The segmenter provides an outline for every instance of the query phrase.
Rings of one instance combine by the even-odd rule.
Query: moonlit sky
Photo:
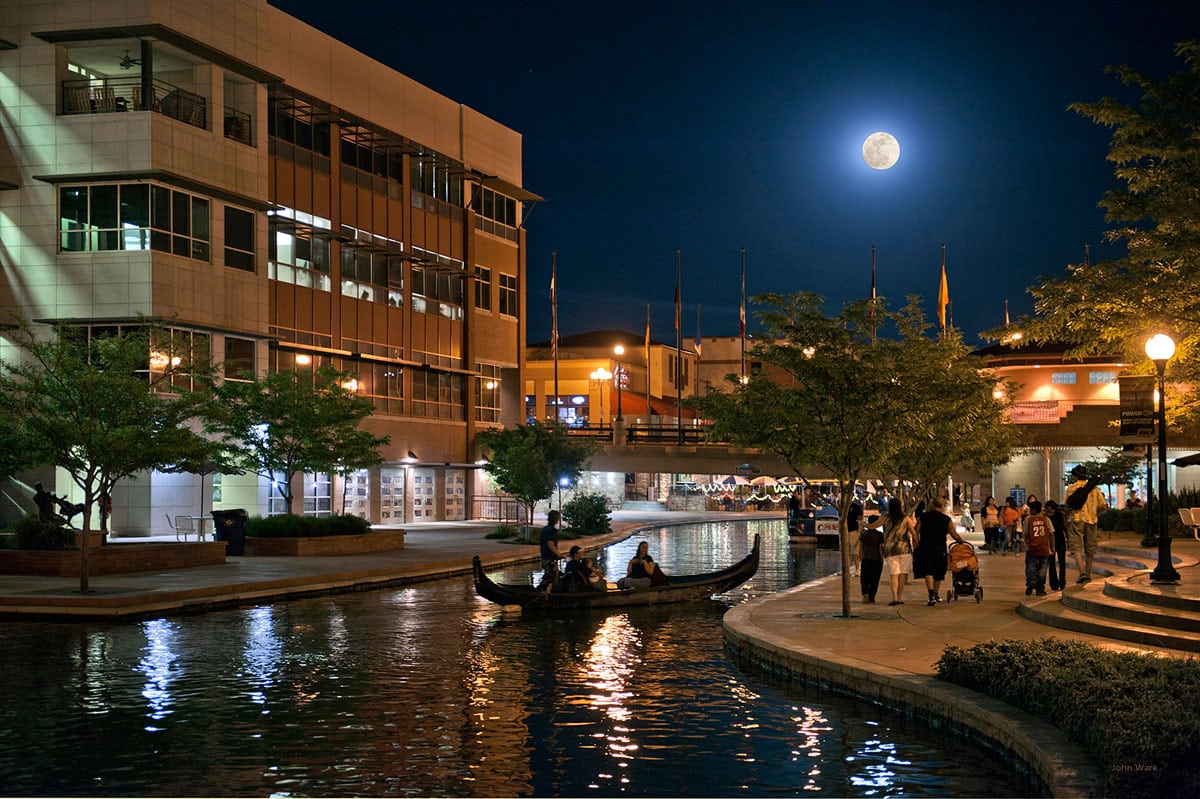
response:
[[[933,324],[944,242],[953,322],[975,344],[977,331],[1003,324],[1006,298],[1013,319],[1033,309],[1027,286],[1082,259],[1087,243],[1094,261],[1119,254],[1101,241],[1105,223],[1097,202],[1116,181],[1106,155],[1110,132],[1066,109],[1070,102],[1133,96],[1103,69],[1122,62],[1156,78],[1185,67],[1171,52],[1176,40],[1200,37],[1200,9],[1195,2],[1121,2],[703,2],[388,0],[270,0],[272,4],[458,102],[469,106],[524,134],[524,187],[546,198],[528,216],[528,340],[533,343],[550,337],[549,283],[552,251],[557,251],[560,335],[617,327],[642,335],[649,303],[653,339],[674,341],[675,249],[681,250],[684,339],[693,339],[699,303],[703,336],[738,334],[741,247],[746,249],[747,293],[815,291],[827,297],[829,313],[870,292],[871,245],[877,245],[877,291],[897,308],[908,294],[921,294]],[[900,141],[901,160],[887,171],[872,170],[861,159],[862,140],[873,131],[889,131]]]

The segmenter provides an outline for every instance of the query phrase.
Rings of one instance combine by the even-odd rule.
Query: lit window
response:
[[[1115,383],[1117,379],[1116,371],[1089,371],[1089,384],[1106,384]]]
[[[1051,384],[1070,385],[1074,385],[1077,381],[1076,373],[1072,371],[1068,372],[1052,372],[1051,379]]]

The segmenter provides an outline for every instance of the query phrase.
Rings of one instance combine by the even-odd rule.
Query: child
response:
[[[1024,522],[1024,534],[1026,550],[1025,571],[1026,595],[1032,595],[1035,590],[1038,596],[1046,595],[1046,583],[1049,567],[1055,551],[1053,527],[1049,518],[1042,514],[1042,504],[1035,499],[1029,502],[1030,513]]]

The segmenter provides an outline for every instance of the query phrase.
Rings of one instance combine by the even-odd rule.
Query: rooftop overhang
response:
[[[114,28],[92,28],[33,32],[33,36],[46,42],[58,44],[137,38],[168,43],[183,51],[220,66],[260,83],[279,82],[282,78],[258,67],[214,48],[193,38],[159,24],[148,24]]]

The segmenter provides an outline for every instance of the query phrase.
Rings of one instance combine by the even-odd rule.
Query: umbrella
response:
[[[719,485],[727,486],[748,485],[750,481],[743,477],[736,475],[728,475],[718,481]]]
[[[778,484],[778,482],[775,478],[768,476],[759,476],[754,478],[750,481],[752,485],[759,486],[769,486]]]
[[[1181,457],[1174,460],[1172,464],[1179,467],[1183,467],[1195,465],[1200,465],[1200,453],[1190,455]]]

